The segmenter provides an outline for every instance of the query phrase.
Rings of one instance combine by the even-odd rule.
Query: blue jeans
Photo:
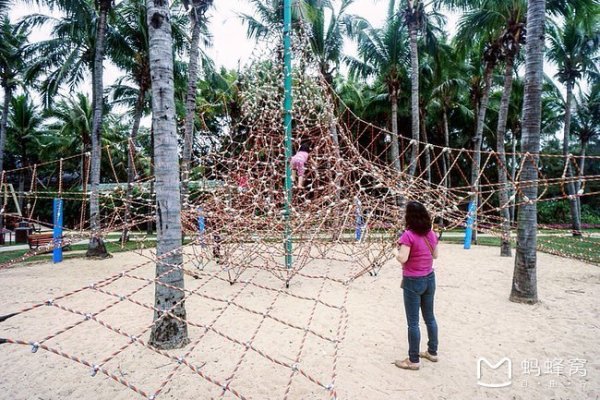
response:
[[[408,326],[409,356],[411,362],[419,362],[420,340],[419,315],[420,308],[427,328],[428,338],[428,350],[430,354],[437,355],[438,343],[438,329],[434,314],[435,276],[433,272],[428,275],[423,277],[403,277],[403,284],[404,304]]]

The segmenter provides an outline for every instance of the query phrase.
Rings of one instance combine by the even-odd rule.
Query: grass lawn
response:
[[[106,242],[107,251],[110,253],[114,253],[134,250],[139,248],[143,244],[144,247],[154,247],[156,242],[155,240],[148,240],[144,241],[130,241],[122,248],[120,242]],[[80,258],[85,256],[80,251],[87,251],[87,244],[78,244],[76,245],[72,245],[70,251],[63,251],[63,259]],[[22,257],[29,250],[16,250],[14,251],[0,252],[0,264],[3,264],[11,260]],[[39,261],[47,262],[52,260],[52,253],[45,253],[47,254],[42,254],[31,257],[23,262],[41,262]]]
[[[538,236],[538,250],[544,252],[568,257],[582,260],[593,264],[600,265],[600,237],[590,237],[578,238],[570,236],[543,236]],[[500,239],[496,237],[478,237],[478,245],[491,246],[500,246]],[[461,244],[465,242],[462,237],[443,237],[443,242]],[[515,246],[514,240],[511,246]]]

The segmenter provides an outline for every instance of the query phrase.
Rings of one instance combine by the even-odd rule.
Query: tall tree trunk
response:
[[[505,150],[505,136],[508,111],[512,89],[513,71],[513,57],[509,55],[506,60],[504,83],[498,118],[497,133],[497,152],[499,160],[498,173],[499,195],[499,204],[502,220],[501,256],[507,257],[511,257],[510,228],[510,220],[509,201],[507,179],[507,166]]]
[[[100,218],[99,197],[98,193],[100,178],[101,152],[101,131],[103,114],[103,63],[105,47],[104,48],[107,16],[112,3],[111,0],[102,0],[100,3],[100,9],[96,39],[96,45],[93,69],[93,117],[91,137],[92,144],[91,155],[90,190],[90,218],[91,236],[86,255],[86,257],[105,258],[109,256],[100,231]]]
[[[477,240],[477,210],[479,203],[479,180],[481,157],[481,148],[483,135],[483,131],[485,123],[485,118],[488,106],[492,80],[493,66],[490,62],[487,62],[484,74],[484,86],[478,110],[475,135],[473,139],[473,159],[471,171],[471,189],[472,193],[471,200],[475,205],[475,211],[473,219],[473,232],[472,239],[476,244]]]
[[[392,137],[391,146],[391,156],[393,168],[398,171],[401,171],[401,167],[399,155],[398,123],[397,116],[397,93],[396,89],[393,89],[390,94],[391,110]]]
[[[183,273],[181,209],[180,183],[175,112],[172,41],[169,9],[168,2],[147,0],[147,14],[149,29],[149,53],[152,82],[152,98],[153,126],[155,130],[154,147],[155,160],[157,244],[157,255],[159,259],[156,266],[155,304],[154,321],[149,342],[153,346],[162,349],[170,349],[182,347],[189,343],[186,320],[186,313],[184,299],[184,277]]]
[[[516,156],[517,145],[516,132],[512,132],[512,145],[511,168],[511,181],[514,184],[516,178],[517,160]],[[516,199],[513,198],[511,201],[510,212],[510,218],[511,224],[515,222],[515,207]],[[516,192],[514,188],[511,191],[511,198]]]
[[[571,158],[569,158],[569,143],[572,107],[573,101],[573,86],[571,82],[567,82],[566,87],[566,95],[565,116],[564,127],[563,154],[565,159],[566,173],[565,177],[568,181],[566,185],[569,198],[570,208],[572,223],[572,236],[581,236],[581,225],[579,211],[577,205],[577,201],[575,188],[575,184],[572,180],[573,174],[571,163]]]
[[[444,176],[443,185],[447,190],[450,185],[450,179],[448,175],[449,161],[449,156],[447,151],[444,151],[443,158],[443,170]],[[449,149],[449,129],[447,113],[446,107],[444,104],[443,109],[443,118],[444,140],[444,145],[445,149]]]
[[[431,183],[432,179],[431,174],[431,160],[430,151],[428,147],[428,138],[426,126],[426,113],[423,107],[422,109],[420,119],[421,126],[420,130],[421,134],[421,139],[424,144],[425,165],[426,177],[428,183]]]
[[[541,108],[541,100],[543,77],[545,6],[545,0],[528,0],[527,31],[525,85],[523,109],[523,128],[521,140],[521,151],[529,155],[523,166],[520,177],[520,183],[526,183],[521,188],[524,204],[519,206],[516,253],[510,301],[531,304],[538,302],[536,269],[537,259],[537,206],[536,202],[538,191],[537,181],[538,177],[538,166],[540,146]]]
[[[152,206],[153,202],[154,192],[155,187],[154,182],[154,171],[155,155],[154,148],[155,150],[154,142],[154,126],[152,123],[150,131],[150,146],[151,150],[150,161],[150,177],[152,178],[150,181],[148,199],[148,220],[146,228],[147,235],[152,235],[154,232],[154,223],[151,217],[154,213],[154,210]]]
[[[583,178],[585,175],[585,161],[587,146],[588,142],[586,140],[582,140],[581,145],[581,157],[579,161],[579,171],[577,184],[576,189],[577,195],[578,193],[577,200],[578,214],[581,218],[581,197],[578,195],[583,186]]]
[[[145,89],[141,88],[140,89],[134,110],[134,115],[133,126],[130,135],[130,140],[128,150],[127,182],[125,210],[124,217],[124,227],[121,239],[122,244],[125,244],[129,239],[129,229],[128,225],[131,218],[131,210],[133,198],[133,183],[135,180],[134,172],[135,168],[135,147],[137,135],[139,130],[140,122],[143,112],[145,96]],[[131,149],[129,146],[134,146]]]
[[[194,128],[194,123],[196,108],[196,93],[198,74],[199,43],[202,23],[200,15],[196,12],[194,7],[190,13],[193,17],[193,27],[190,48],[190,57],[188,69],[188,82],[186,98],[186,111],[184,127],[184,135],[182,161],[182,196],[183,206],[187,208],[189,201],[189,184],[191,164],[193,148]]]
[[[411,60],[411,130],[413,143],[412,147],[410,163],[409,174],[414,176],[416,171],[417,163],[417,157],[419,149],[419,140],[420,136],[419,127],[419,65],[417,41],[417,30],[416,23],[411,19],[409,26],[410,58]],[[409,1],[411,12],[414,12],[414,5]]]
[[[2,82],[4,89],[4,99],[1,118],[0,123],[0,172],[5,168],[3,163],[4,159],[4,152],[5,148],[8,119],[10,102],[12,98],[12,91],[10,87],[7,82]]]

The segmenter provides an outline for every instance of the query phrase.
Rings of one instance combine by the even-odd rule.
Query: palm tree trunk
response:
[[[188,83],[186,99],[186,113],[184,127],[184,135],[182,161],[182,199],[184,207],[187,207],[189,200],[189,184],[192,154],[193,150],[194,123],[196,107],[196,93],[198,73],[199,43],[202,23],[199,16],[193,9],[191,14],[194,18],[192,35],[190,49],[190,57],[188,71]]]
[[[96,39],[96,45],[93,69],[93,100],[94,108],[91,138],[92,143],[91,156],[90,189],[90,220],[91,236],[86,255],[86,257],[94,257],[105,258],[109,256],[104,243],[100,235],[100,215],[98,191],[100,178],[101,152],[101,133],[103,106],[103,63],[105,47],[104,47],[107,17],[108,11],[112,4],[111,0],[102,0],[100,3],[100,9]]]
[[[397,93],[394,88],[390,94],[391,108],[392,137],[391,146],[391,156],[393,168],[398,171],[401,171],[401,167],[399,155],[398,123],[397,116]]]
[[[7,82],[3,82],[2,84],[4,88],[4,101],[2,110],[2,114],[0,122],[0,171],[2,171],[4,167],[3,163],[4,157],[4,152],[6,140],[6,135],[8,120],[10,102],[12,98],[12,91]]]
[[[520,177],[520,183],[531,182],[521,188],[522,194],[531,200],[523,199],[524,204],[519,207],[516,254],[510,301],[531,304],[538,302],[536,269],[537,257],[537,205],[535,201],[538,194],[538,164],[540,147],[541,107],[541,100],[543,77],[544,39],[545,9],[545,0],[528,0],[527,27],[528,38],[526,46],[526,57],[525,88],[523,108],[523,130],[521,140],[521,149],[525,154],[529,153],[529,159],[524,162]]]
[[[154,323],[148,344],[161,349],[170,349],[182,347],[189,343],[186,320],[186,312],[184,302],[184,292],[183,259],[181,249],[182,239],[180,182],[175,111],[172,42],[169,7],[169,2],[147,0],[147,14],[149,29],[149,53],[152,82],[152,97],[153,125],[155,130],[154,147],[155,158],[157,245],[157,255],[159,259],[156,266],[155,304]]]
[[[566,168],[566,175],[565,177],[568,181],[566,185],[569,198],[571,216],[572,220],[572,236],[581,236],[581,225],[579,211],[577,205],[577,200],[576,196],[575,185],[572,180],[573,174],[571,163],[571,159],[569,157],[569,143],[572,107],[573,101],[573,86],[571,82],[567,82],[566,87],[566,97],[564,130],[563,149],[563,154],[565,158]]]
[[[410,20],[409,27],[410,57],[411,59],[411,125],[412,141],[413,139],[410,163],[409,174],[414,176],[416,171],[417,163],[417,156],[419,149],[419,139],[420,135],[419,128],[419,66],[417,40],[417,29],[414,21]],[[411,3],[411,11],[414,9]]]
[[[152,205],[153,201],[155,185],[154,184],[154,179],[150,179],[150,184],[148,198],[148,220],[146,230],[147,235],[152,235],[154,231],[154,223],[151,217],[154,212]],[[154,126],[152,123],[150,131],[150,146],[151,150],[150,159],[150,170],[149,172],[151,177],[154,178],[154,165],[155,161],[154,148]]]
[[[443,170],[444,176],[443,185],[447,190],[450,185],[450,180],[448,175],[449,159],[448,152],[444,150],[443,159],[442,157],[443,165]],[[448,122],[447,111],[445,105],[443,107],[443,118],[444,140],[444,147],[449,150],[449,127]]]
[[[425,165],[426,177],[428,183],[431,183],[431,158],[429,148],[427,147],[428,143],[428,137],[426,127],[426,113],[423,107],[421,114],[422,114],[420,118],[421,124],[421,139],[424,144]]]
[[[485,122],[485,118],[488,106],[492,80],[493,66],[488,62],[485,69],[484,76],[484,86],[478,111],[475,135],[473,139],[473,159],[471,171],[471,189],[472,193],[471,200],[475,205],[475,211],[473,219],[473,226],[474,226],[472,238],[473,242],[477,243],[477,213],[479,193],[479,180],[481,157],[481,149],[483,134],[483,130]]]
[[[583,187],[583,178],[585,175],[585,160],[588,142],[582,139],[581,146],[581,157],[579,163],[579,169],[578,180],[576,189],[577,195]],[[577,198],[578,214],[581,218],[581,197],[578,195]]]
[[[124,227],[121,239],[122,244],[125,244],[129,239],[129,228],[128,226],[131,214],[131,209],[133,198],[133,183],[135,179],[134,173],[135,167],[134,163],[135,145],[138,131],[139,131],[140,122],[143,112],[145,93],[144,89],[140,88],[134,111],[134,118],[132,130],[130,134],[130,142],[128,147],[127,185],[126,194],[126,198],[124,218]],[[134,146],[131,149],[129,146]]]
[[[513,57],[509,55],[506,61],[504,83],[498,118],[497,133],[497,152],[499,161],[498,170],[499,198],[499,204],[502,220],[501,256],[507,257],[511,257],[510,228],[510,220],[509,201],[507,181],[507,166],[505,150],[505,136],[508,110],[512,88],[513,72]]]
[[[517,161],[516,157],[517,141],[516,136],[516,132],[512,132],[512,145],[511,168],[511,182],[515,183],[516,175]],[[515,199],[512,199],[510,209],[510,220],[511,224],[515,222]],[[515,192],[514,187],[511,191],[511,199]]]

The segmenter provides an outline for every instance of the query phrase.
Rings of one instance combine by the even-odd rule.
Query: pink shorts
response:
[[[301,161],[297,160],[295,160],[292,156],[292,169],[294,169],[296,170],[299,177],[301,177],[304,175],[305,169],[305,163]]]

